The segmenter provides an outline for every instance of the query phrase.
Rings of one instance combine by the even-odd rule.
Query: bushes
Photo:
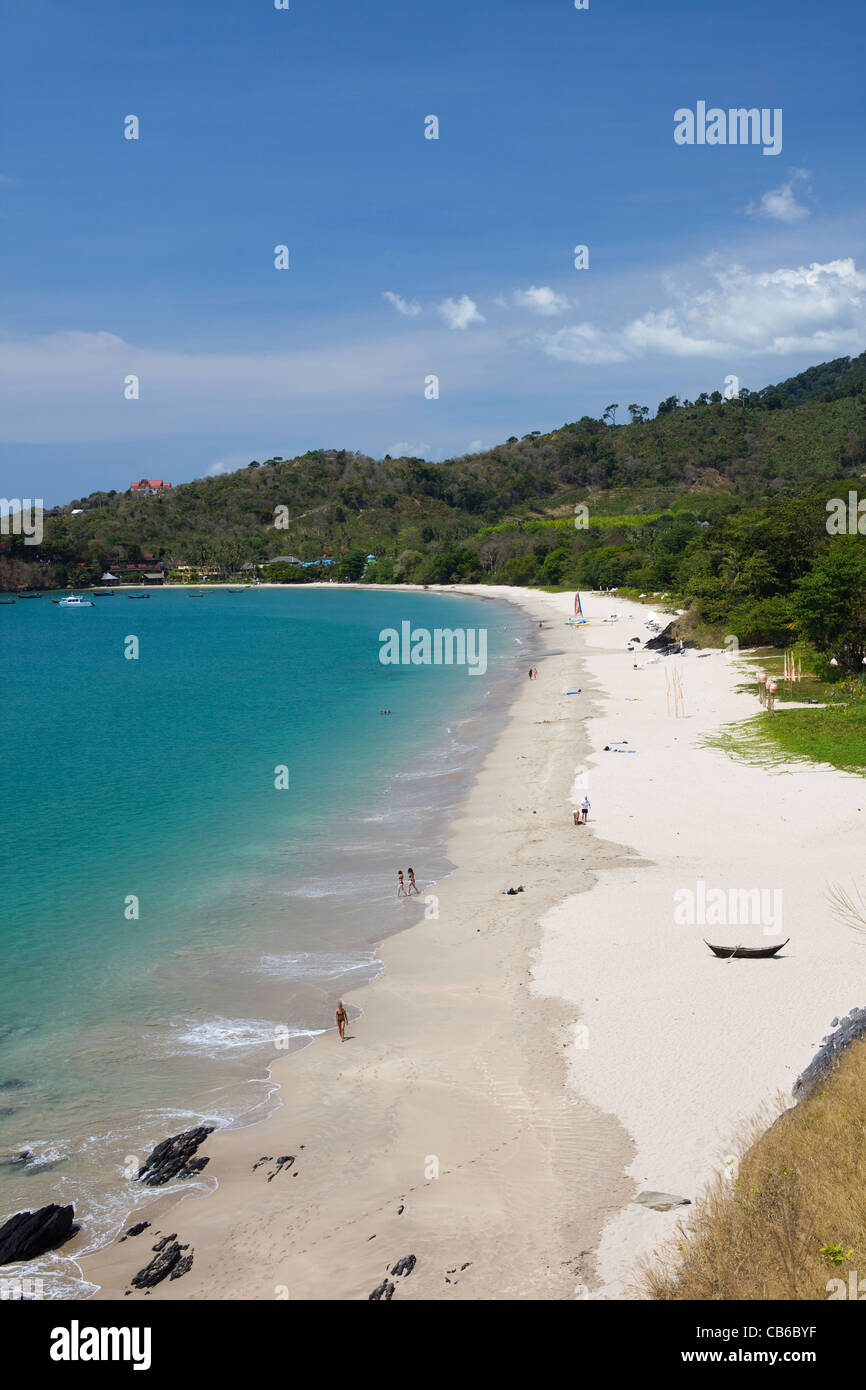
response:
[[[760,645],[787,646],[792,642],[794,635],[792,628],[793,617],[790,602],[786,597],[779,595],[749,604],[744,604],[731,611],[728,620],[731,632],[737,636],[742,646],[756,646]]]

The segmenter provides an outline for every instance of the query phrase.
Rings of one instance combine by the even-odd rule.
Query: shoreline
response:
[[[555,1001],[531,1001],[531,952],[540,944],[540,917],[564,896],[554,865],[568,865],[569,882],[590,886],[589,859],[617,859],[618,849],[594,842],[590,827],[575,830],[568,807],[582,711],[563,693],[580,683],[581,650],[562,651],[559,622],[537,633],[547,655],[538,657],[539,680],[518,685],[503,728],[446,836],[446,853],[456,869],[433,887],[440,914],[385,939],[379,953],[387,969],[347,1001],[364,1010],[343,1050],[331,1034],[270,1069],[282,1103],[268,1119],[243,1129],[217,1131],[203,1146],[212,1193],[168,1193],[135,1213],[163,1234],[170,1230],[194,1251],[193,1268],[181,1280],[157,1285],[150,1298],[274,1298],[278,1286],[298,1298],[366,1298],[383,1278],[384,1263],[414,1252],[419,1265],[398,1296],[422,1298],[570,1297],[593,1276],[589,1253],[609,1212],[625,1197],[621,1173],[630,1144],[617,1122],[566,1091],[564,1055],[571,1019]],[[121,1297],[130,1277],[152,1257],[148,1238],[104,1248],[79,1260],[84,1277],[100,1287],[95,1299]],[[487,592],[484,597],[510,600],[536,620],[556,619],[549,594]],[[270,1164],[252,1171],[263,1155],[294,1155],[292,1171],[267,1182]],[[320,1248],[329,1269],[308,1268]],[[503,897],[505,887],[526,884],[525,894]],[[470,1265],[463,1275],[447,1274],[454,1262]],[[582,868],[574,859],[576,834],[580,837]]]
[[[446,840],[454,872],[435,887],[441,914],[387,939],[380,953],[387,969],[349,1001],[365,1008],[346,1052],[331,1038],[272,1068],[282,1107],[259,1126],[214,1134],[207,1142],[213,1194],[166,1194],[153,1208],[153,1236],[171,1231],[194,1251],[193,1269],[180,1280],[155,1287],[155,1298],[367,1299],[397,1261],[411,1252],[419,1261],[410,1279],[395,1279],[398,1299],[634,1298],[641,1263],[670,1241],[689,1206],[660,1213],[634,1203],[640,1190],[668,1191],[694,1201],[731,1154],[741,1126],[762,1109],[772,1119],[834,1018],[863,1002],[856,988],[859,945],[828,913],[808,853],[819,854],[822,875],[844,877],[857,861],[857,813],[866,802],[861,778],[832,769],[795,767],[786,774],[736,762],[701,744],[704,733],[756,711],[753,696],[736,691],[744,673],[721,655],[662,658],[626,654],[626,643],[655,612],[625,601],[618,625],[601,622],[616,599],[590,595],[584,605],[593,626],[563,630],[570,595],[485,588],[485,597],[506,599],[546,623],[538,681],[519,685],[507,720]],[[702,945],[707,926],[674,923],[672,894],[700,880],[736,887],[783,885],[788,946],[774,962],[718,962]],[[98,1251],[80,1262],[101,1300],[121,1296],[131,1275],[150,1260],[150,1239]],[[576,770],[588,768],[591,821],[578,831],[571,823]],[[665,675],[675,661],[687,687],[683,719],[666,710]],[[294,1155],[291,1176],[266,1180],[261,1156]],[[637,756],[615,758],[600,750],[627,735]],[[504,888],[521,883],[526,893],[503,898]],[[476,593],[468,585],[430,591]],[[758,924],[749,944],[763,944]]]

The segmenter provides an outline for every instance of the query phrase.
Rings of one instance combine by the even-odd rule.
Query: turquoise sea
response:
[[[73,1202],[91,1246],[111,1234],[140,1195],[127,1178],[157,1140],[201,1119],[232,1125],[261,1117],[274,1104],[267,1066],[283,1051],[308,1045],[331,1024],[335,999],[377,973],[376,943],[421,915],[425,886],[447,871],[443,833],[503,719],[508,698],[532,655],[531,624],[509,605],[455,596],[333,588],[213,590],[196,600],[185,589],[154,590],[135,603],[121,591],[82,611],[62,610],[46,595],[2,608],[0,651],[0,1218],[50,1201]],[[381,665],[379,632],[408,620],[416,628],[486,629],[489,669],[471,677],[466,667]],[[53,1297],[71,1291],[69,1260],[55,1255],[40,1264]],[[422,899],[396,903],[396,869],[414,867]],[[126,659],[130,636],[138,639],[138,659]]]

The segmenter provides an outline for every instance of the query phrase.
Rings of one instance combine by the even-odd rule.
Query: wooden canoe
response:
[[[769,958],[774,956],[789,942],[790,937],[783,942],[772,946],[757,948],[751,948],[738,945],[732,947],[715,945],[705,940],[706,944],[716,957],[725,959],[740,958]]]

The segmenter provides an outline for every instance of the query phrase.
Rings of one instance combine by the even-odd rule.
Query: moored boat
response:
[[[738,945],[732,947],[715,945],[704,939],[709,948],[717,957],[725,959],[742,958],[769,958],[774,956],[789,942],[790,938],[783,942],[772,946],[756,948],[751,948]]]
[[[54,600],[58,605],[67,608],[79,608],[95,606],[92,600],[78,596],[78,595],[71,594],[59,600]]]

